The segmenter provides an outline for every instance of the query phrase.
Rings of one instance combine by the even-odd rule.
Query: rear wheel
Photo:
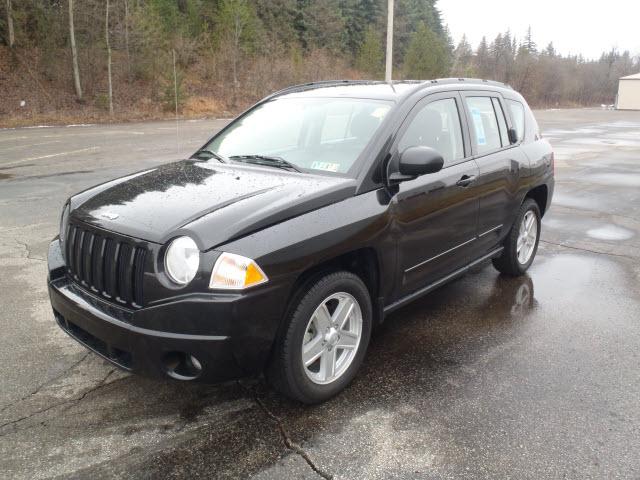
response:
[[[539,208],[536,202],[532,198],[527,198],[521,206],[511,230],[505,240],[503,252],[501,256],[493,260],[493,264],[497,270],[504,274],[516,276],[523,275],[532,263],[537,251],[539,241],[541,221],[541,217]]]
[[[372,322],[372,308],[368,290],[360,278],[349,272],[341,271],[322,276],[311,282],[307,290],[294,297],[290,306],[286,326],[277,344],[275,353],[268,370],[269,379],[274,387],[282,393],[304,403],[316,403],[326,400],[341,391],[355,376],[363,360],[370,338]]]

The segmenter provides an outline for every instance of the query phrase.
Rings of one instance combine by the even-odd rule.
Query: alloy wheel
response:
[[[521,265],[525,265],[530,260],[536,245],[538,230],[538,226],[536,216],[532,210],[528,210],[521,221],[519,231],[516,248],[518,261]]]
[[[304,370],[308,378],[316,384],[327,384],[331,383],[343,375],[355,358],[361,340],[363,320],[360,305],[353,296],[345,292],[339,292],[331,295],[322,301],[311,316],[306,328],[302,346],[302,361]]]

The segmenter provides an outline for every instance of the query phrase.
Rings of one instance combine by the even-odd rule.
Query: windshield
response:
[[[392,106],[390,102],[365,99],[341,98],[284,98],[270,101],[254,109],[219,135],[203,149],[232,160],[239,159],[246,161],[254,157],[271,157],[285,161],[297,168],[342,173],[348,172]],[[258,159],[255,163],[266,164]]]

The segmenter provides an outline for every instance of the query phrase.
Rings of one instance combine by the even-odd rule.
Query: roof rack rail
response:
[[[484,79],[468,77],[459,77],[455,78],[454,77],[450,78],[441,78],[430,81],[433,83],[445,84],[448,83],[483,83],[502,87],[512,89],[510,85],[505,83],[493,80]]]
[[[327,80],[310,82],[289,86],[275,92],[268,96],[267,99],[288,93],[303,91],[312,87],[348,84],[380,84],[386,82],[373,80],[359,80],[337,79],[335,80]]]
[[[261,101],[266,101],[285,94],[300,92],[317,87],[329,86],[352,85],[363,85],[386,84],[387,82],[379,80],[361,80],[336,79],[332,80],[327,80],[310,82],[289,86],[275,92],[266,97]],[[391,85],[398,83],[408,83],[426,85],[443,85],[455,83],[481,83],[488,84],[504,88],[513,89],[510,85],[497,81],[477,78],[465,77],[450,77],[448,78],[442,78],[421,80],[407,79],[392,81]]]

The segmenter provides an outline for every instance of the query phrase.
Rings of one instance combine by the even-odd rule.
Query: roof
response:
[[[636,73],[636,74],[629,75],[624,77],[621,77],[620,80],[640,80],[640,73]]]
[[[498,82],[478,79],[464,78],[446,78],[430,80],[411,80],[395,81],[391,83],[380,81],[354,80],[338,80],[315,82],[288,87],[275,93],[267,98],[280,97],[338,97],[367,98],[383,100],[395,100],[406,97],[416,91],[431,87],[435,87],[454,84],[464,86],[468,88],[473,86],[482,87],[490,86],[505,89],[511,89],[508,85]]]

